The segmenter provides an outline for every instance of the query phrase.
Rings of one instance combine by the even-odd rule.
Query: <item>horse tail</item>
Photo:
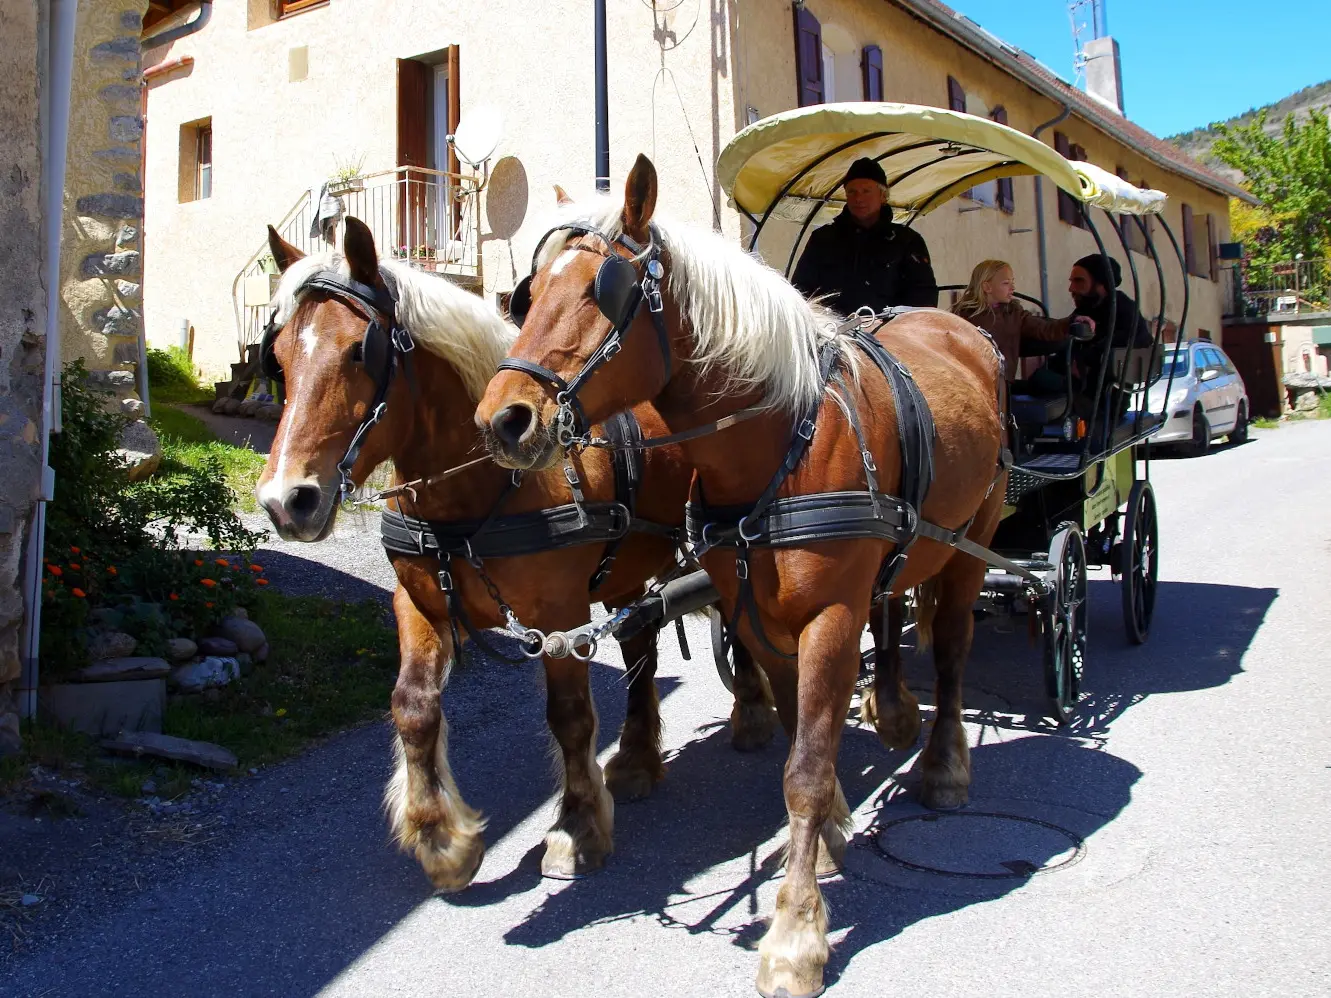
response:
[[[928,650],[932,643],[932,628],[938,605],[938,587],[936,579],[928,579],[916,588],[916,626],[917,652],[922,653]]]

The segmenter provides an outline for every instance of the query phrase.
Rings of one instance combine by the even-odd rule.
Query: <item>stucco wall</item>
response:
[[[806,6],[823,25],[824,39],[843,49],[858,73],[860,48],[873,43],[883,50],[885,100],[945,107],[949,74],[966,90],[969,112],[983,114],[1000,104],[1008,111],[1008,124],[1027,133],[1059,114],[1060,106],[890,3],[879,0],[808,0]],[[973,211],[974,204],[958,198],[939,207],[916,225],[927,240],[939,284],[965,283],[974,264],[990,256],[1011,262],[1021,291],[1039,296],[1039,275],[1033,178],[1015,178],[1015,212],[1011,216],[991,207]],[[753,105],[765,116],[797,105],[793,19],[789,0],[736,0],[739,24],[738,103]],[[1187,202],[1200,217],[1210,212],[1218,225],[1218,241],[1228,240],[1228,214],[1226,198],[1177,175],[1166,172],[1074,115],[1056,128],[1086,149],[1089,160],[1112,172],[1122,166],[1135,182],[1143,178],[1170,196],[1165,218],[1181,242],[1182,203]],[[1045,182],[1044,193],[1050,304],[1053,314],[1068,314],[1073,304],[1065,286],[1072,262],[1096,248],[1092,234],[1058,220],[1056,188]],[[1206,328],[1217,341],[1221,338],[1221,290],[1218,282],[1192,277],[1187,333]],[[1162,231],[1155,237],[1163,255],[1169,317],[1179,321],[1184,278]],[[1142,297],[1146,314],[1155,314],[1160,288],[1149,256],[1132,254],[1143,283]],[[1094,212],[1094,222],[1125,270],[1124,289],[1131,293],[1131,280],[1125,254],[1102,212]],[[768,252],[770,262],[783,266],[789,246],[789,229],[777,233]],[[1055,128],[1044,130],[1041,140],[1052,147]]]
[[[150,343],[176,343],[182,317],[195,327],[195,363],[217,376],[238,356],[231,300],[231,280],[264,239],[266,223],[279,221],[303,191],[322,182],[340,161],[364,157],[367,172],[396,164],[396,61],[460,45],[461,115],[486,104],[501,110],[506,124],[482,218],[485,293],[508,291],[527,267],[557,182],[575,194],[591,191],[594,168],[593,26],[591,5],[579,0],[493,0],[482,9],[461,0],[398,0],[390,5],[334,0],[329,5],[271,23],[260,4],[216,4],[211,23],[197,34],[144,55],[145,66],[188,54],[194,65],[152,81],[148,96],[146,176],[145,319]],[[713,220],[714,160],[734,131],[733,60],[726,0],[690,0],[664,15],[641,3],[609,3],[611,185],[619,190],[637,152],[652,156],[661,176],[661,210],[707,225]],[[179,203],[179,126],[211,117],[213,133],[213,193],[209,199]],[[308,78],[288,83],[288,50],[308,46]]]
[[[39,482],[40,449],[39,432],[45,339],[45,294],[42,275],[39,106],[40,102],[40,69],[38,53],[44,49],[44,27],[39,24],[40,5],[28,0],[0,0],[0,114],[0,256],[0,469],[0,644],[0,755],[17,748],[18,718],[12,690],[20,674],[19,647],[23,623],[22,562]]]
[[[137,340],[142,324],[141,227],[143,204],[140,171],[141,116],[139,42],[142,18],[148,0],[79,0],[75,30],[60,274],[62,363],[82,357],[91,371],[119,370],[137,362]]]

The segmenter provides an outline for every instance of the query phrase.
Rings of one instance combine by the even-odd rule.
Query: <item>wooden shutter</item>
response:
[[[877,102],[883,100],[883,71],[882,52],[879,46],[870,45],[863,48],[861,62],[863,85],[863,100]]]
[[[1193,228],[1194,219],[1192,209],[1188,204],[1184,203],[1181,207],[1182,217],[1182,229],[1185,269],[1189,275],[1196,274],[1197,269]]]
[[[1130,214],[1123,214],[1119,220],[1119,226],[1121,230],[1124,244],[1126,249],[1145,253],[1144,239],[1138,217]],[[1117,176],[1126,182],[1131,183],[1128,172],[1125,168],[1118,166],[1115,171]]]
[[[450,45],[446,51],[447,65],[447,94],[448,98],[447,119],[448,134],[456,134],[460,119],[460,51],[458,45]],[[454,146],[450,143],[448,147],[448,172],[455,174],[460,173],[460,166]],[[455,208],[460,209],[460,204],[456,204]]]
[[[1218,256],[1217,229],[1213,215],[1209,213],[1206,216],[1206,232],[1208,247],[1208,269],[1209,279],[1214,282],[1219,279],[1218,266]]]
[[[948,94],[948,106],[951,110],[964,113],[966,110],[966,99],[964,90],[961,85],[955,78],[948,76],[947,80]]]
[[[999,209],[1005,213],[1012,214],[1015,210],[1015,200],[1013,178],[999,178],[996,183],[997,191],[997,200]],[[991,111],[991,119],[998,123],[1008,125],[1008,115],[1004,106],[999,105]]]
[[[824,99],[821,29],[820,22],[806,7],[794,7],[798,99],[799,107],[822,103]]]
[[[397,64],[397,166],[425,168],[430,160],[428,144],[432,89],[432,67],[414,60],[398,59]],[[397,186],[397,216],[398,230],[394,244],[407,247],[409,253],[426,242],[426,192],[425,175],[407,169],[399,175]]]
[[[1083,223],[1079,204],[1076,199],[1059,187],[1057,193],[1058,217],[1063,222],[1080,227]],[[1073,147],[1064,133],[1055,130],[1054,137],[1054,148],[1057,153],[1067,159],[1073,158]]]

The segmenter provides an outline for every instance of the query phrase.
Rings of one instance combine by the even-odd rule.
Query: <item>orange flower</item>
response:
[[[209,609],[213,608],[214,604],[213,602],[205,602],[205,607]]]
[[[179,601],[179,595],[173,592],[169,594],[169,599],[172,601]]]
[[[265,586],[269,584],[267,579],[260,578],[256,580],[256,585]]]
[[[107,570],[108,574],[117,575],[118,571],[116,566],[108,566]]]
[[[200,581],[203,586],[211,588],[217,585],[216,581],[210,578],[205,578]]]
[[[53,576],[59,577],[63,575],[63,570],[59,566],[48,564],[48,569]]]
[[[70,563],[68,567],[72,570],[77,571],[81,569],[81,565],[77,563]]]
[[[70,552],[76,555],[81,554],[81,549],[76,546],[70,546]]]
[[[82,598],[86,597],[86,593],[81,589],[77,587],[74,587],[70,590],[75,597]]]
[[[204,562],[200,559],[195,559],[194,564],[199,567],[203,566]]]
[[[213,562],[217,565],[229,568],[231,567],[229,562],[225,559],[219,558]]]
[[[262,566],[256,564],[252,564],[248,566],[250,570],[257,573],[261,573],[263,570]]]

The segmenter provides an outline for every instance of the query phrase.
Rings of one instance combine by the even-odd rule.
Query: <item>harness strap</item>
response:
[[[391,509],[384,510],[381,517],[381,541],[386,550],[400,554],[423,555],[441,552],[479,558],[512,557],[539,553],[592,543],[604,543],[622,538],[635,524],[622,503],[585,503],[581,509],[575,504],[565,504],[554,508],[484,520],[444,521],[421,520]],[[585,512],[585,524],[580,517]]]
[[[615,487],[615,500],[627,509],[631,518],[636,516],[636,499],[642,476],[642,458],[635,445],[641,442],[642,436],[640,425],[630,411],[626,410],[608,421],[605,426],[607,436],[616,446],[611,455]],[[603,585],[610,572],[623,538],[619,538],[608,543],[600,562],[590,581],[590,591],[594,593]]]

